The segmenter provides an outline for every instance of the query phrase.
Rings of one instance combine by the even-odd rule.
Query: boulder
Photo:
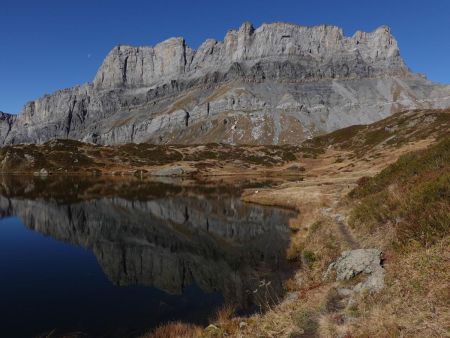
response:
[[[349,280],[361,274],[367,274],[367,278],[353,287],[353,291],[360,291],[367,290],[373,292],[381,290],[384,286],[384,270],[381,265],[382,253],[379,249],[357,249],[356,250],[344,251],[338,259],[338,260],[330,264],[326,272],[326,276],[330,275],[332,271],[336,271],[336,280],[339,281]]]
[[[172,166],[168,167],[164,167],[152,172],[151,175],[154,176],[181,176],[185,174],[186,172],[184,168],[180,166]]]

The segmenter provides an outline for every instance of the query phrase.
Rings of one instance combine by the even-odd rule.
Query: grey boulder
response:
[[[367,278],[353,287],[353,291],[358,291],[367,290],[373,292],[381,290],[384,286],[384,270],[381,264],[382,258],[382,252],[377,249],[355,249],[357,250],[344,251],[339,258],[335,262],[331,263],[326,272],[326,276],[329,276],[333,270],[336,272],[336,280],[339,281],[349,280],[361,274],[366,274]]]

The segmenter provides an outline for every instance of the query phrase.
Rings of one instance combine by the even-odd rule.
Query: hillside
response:
[[[414,110],[395,114],[378,122],[368,125],[356,125],[311,139],[298,146],[289,145],[257,146],[245,145],[237,146],[215,143],[200,145],[176,145],[128,144],[116,146],[104,146],[70,140],[53,140],[40,145],[30,144],[7,146],[0,149],[0,172],[4,173],[45,175],[54,174],[99,175],[172,176],[187,176],[191,177],[232,175],[295,176],[320,176],[324,178],[332,174],[329,169],[332,164],[336,175],[342,172],[354,172],[359,175],[363,172],[369,173],[378,167],[396,159],[402,149],[408,149],[411,144],[426,146],[435,139],[439,139],[448,134],[450,127],[450,110]]]

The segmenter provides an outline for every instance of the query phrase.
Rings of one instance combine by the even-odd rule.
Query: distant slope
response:
[[[111,146],[103,146],[71,140],[53,140],[40,145],[11,145],[0,148],[0,173],[37,173],[42,169],[50,173],[102,174],[136,174],[140,176],[152,173],[163,167],[167,175],[193,175],[234,173],[247,174],[264,173],[257,170],[278,175],[299,175],[303,164],[308,159],[320,158],[330,147],[338,152],[336,161],[342,161],[350,170],[356,160],[367,161],[376,157],[382,152],[386,155],[406,145],[425,141],[428,145],[450,134],[450,109],[445,110],[420,110],[398,113],[372,124],[352,126],[313,138],[300,145],[265,146],[247,145],[235,146],[224,144],[211,143],[203,145],[154,145],[146,143]]]
[[[434,139],[439,140],[450,134],[450,109],[444,109],[440,110],[416,110],[396,113],[387,118],[369,125],[356,125],[341,129],[315,138],[307,141],[302,145],[314,148],[321,149],[332,147],[336,149],[353,151],[356,156],[360,157],[365,155],[370,151],[376,151],[377,149],[396,148],[403,145],[425,139]]]

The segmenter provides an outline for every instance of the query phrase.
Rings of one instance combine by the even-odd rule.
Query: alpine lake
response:
[[[131,178],[63,176],[42,177],[3,175],[0,180],[0,297],[1,335],[7,337],[45,337],[51,334],[79,334],[85,337],[137,337],[165,323],[176,321],[207,325],[221,307],[231,304],[239,315],[250,315],[277,303],[284,295],[283,283],[292,276],[295,266],[285,258],[291,234],[288,223],[297,213],[288,210],[245,203],[239,199],[244,188],[268,187],[278,182],[248,178],[228,181],[219,179],[209,182],[197,182],[193,180],[163,178],[156,180]]]

